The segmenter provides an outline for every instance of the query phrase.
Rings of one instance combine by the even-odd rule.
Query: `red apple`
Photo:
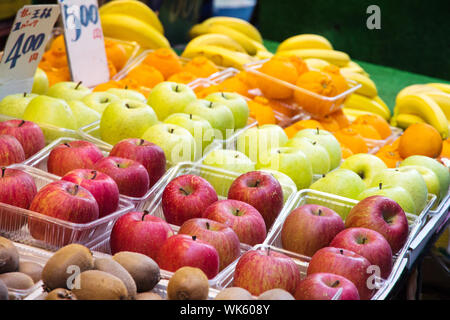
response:
[[[161,218],[150,215],[148,211],[142,212],[130,212],[120,217],[114,225],[111,233],[110,240],[111,253],[114,254],[121,251],[130,251],[144,254],[155,260],[156,260],[159,250],[167,239],[174,234],[169,224],[162,219]]]
[[[312,256],[316,251],[324,247],[328,246],[335,236],[344,229],[344,222],[340,216],[331,209],[320,205],[310,204],[306,204],[295,209],[288,215],[282,227],[281,234],[282,245],[284,249],[308,256]]]
[[[37,188],[33,177],[24,171],[20,170],[2,167],[0,174],[0,202],[3,203],[25,209],[29,209],[31,203],[37,192]],[[20,229],[26,221],[25,217],[19,215],[9,209],[4,208],[0,208],[0,228],[3,230],[11,230],[11,231]]]
[[[331,241],[330,246],[333,247],[347,249],[365,257],[371,264],[380,267],[380,276],[385,279],[388,277],[392,269],[393,260],[391,247],[384,237],[376,231],[365,228],[348,228],[337,234],[335,238]]]
[[[26,158],[25,157],[25,153],[22,146],[18,140],[14,137],[10,135],[0,135],[0,166],[8,166],[12,164],[23,162]]]
[[[266,229],[269,230],[273,223],[283,208],[283,194],[281,186],[277,179],[270,174],[262,171],[253,171],[244,174],[235,179],[230,188],[228,194],[228,198],[245,202],[253,206],[263,217],[266,224]]]
[[[371,298],[374,293],[374,288],[369,288],[369,278],[371,274],[369,268],[371,264],[366,258],[352,251],[340,248],[326,247],[317,251],[311,258],[307,271],[307,275],[318,273],[331,273],[343,276],[353,282],[353,284],[357,287],[359,295],[362,300],[367,300]]]
[[[219,273],[219,255],[216,249],[210,244],[205,241],[198,239],[194,236],[190,236],[183,234],[177,234],[167,239],[160,249],[156,260],[161,269],[174,272],[180,268],[186,266],[195,267],[201,269],[207,276],[209,280],[213,278]]]
[[[406,214],[398,203],[386,197],[376,195],[364,199],[354,206],[346,217],[345,224],[346,228],[353,227],[362,227],[374,230],[383,235],[390,245],[393,253],[395,253],[401,249],[407,240],[409,229]]]
[[[240,242],[245,243],[252,246],[263,242],[266,237],[266,226],[264,220],[259,212],[252,206],[244,202],[236,200],[231,200],[227,199],[218,201],[210,205],[203,213],[203,218],[214,220],[222,223],[232,228],[239,238]]]
[[[166,168],[166,158],[163,149],[157,145],[143,139],[129,138],[119,142],[114,146],[109,155],[114,156],[131,159],[141,163],[146,168],[149,175],[150,183],[150,188],[165,174]]]
[[[5,121],[0,123],[0,134],[5,134],[13,136],[20,142],[22,146],[25,153],[25,157],[28,158],[36,153],[40,150],[45,147],[45,137],[43,133],[41,128],[36,124],[32,122],[23,120],[15,119]]]
[[[329,273],[316,273],[307,276],[305,279],[300,282],[296,289],[295,296],[295,300],[331,300],[341,288],[342,290],[339,300],[360,300],[357,288],[351,281],[340,275]]]
[[[94,144],[89,141],[79,141],[73,141],[61,144],[52,149],[49,155],[47,163],[47,168],[49,172],[62,177],[67,173],[75,169],[94,169],[94,164],[104,157],[100,149]]]
[[[117,210],[119,203],[119,189],[115,181],[107,175],[99,171],[88,169],[76,169],[67,173],[62,179],[63,180],[72,182],[81,186],[88,190],[95,198],[99,207],[99,218],[103,217]]]
[[[165,188],[162,195],[162,209],[167,222],[174,224],[179,226],[189,219],[201,217],[204,210],[211,204],[217,201],[218,199],[216,192],[209,182],[203,178],[192,174],[186,174],[178,177],[172,180]]]
[[[91,193],[83,187],[68,181],[59,180],[46,185],[38,191],[31,204],[29,210],[37,212],[50,217],[74,223],[81,224],[90,222],[98,219],[99,213],[97,202]],[[74,240],[77,240],[77,233],[68,232],[71,229],[63,228],[51,227],[51,223],[31,217],[28,218],[28,227],[33,238],[55,244],[55,243],[65,245]]]
[[[220,265],[218,270],[222,270],[232,262],[238,258],[240,254],[240,242],[238,237],[232,229],[224,224],[213,220],[202,218],[192,218],[183,223],[178,232],[178,234],[185,234],[195,236],[199,239],[207,242],[216,248],[219,255]]]
[[[104,173],[112,178],[117,184],[121,194],[132,197],[143,197],[147,192],[149,188],[149,177],[147,171],[143,165],[136,161],[119,157],[108,156],[100,160],[95,164],[94,169]]]
[[[241,287],[247,290],[256,297],[268,290],[278,288],[283,289],[293,294],[300,280],[300,272],[298,267],[295,263],[293,259],[281,253],[275,252],[269,249],[250,250],[243,254],[236,265],[234,276],[233,286]]]

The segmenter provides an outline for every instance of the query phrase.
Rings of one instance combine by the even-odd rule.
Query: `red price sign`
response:
[[[27,5],[18,11],[5,47],[0,64],[0,98],[12,93],[30,92],[32,87],[33,79],[36,69],[44,51],[46,43],[49,37],[60,12],[59,6],[55,5]]]

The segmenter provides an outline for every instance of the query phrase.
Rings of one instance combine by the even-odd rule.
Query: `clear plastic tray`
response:
[[[50,250],[55,250],[69,243],[76,243],[85,244],[105,233],[109,232],[118,218],[127,212],[133,209],[134,205],[121,197],[119,200],[119,206],[118,210],[106,216],[85,224],[74,223],[47,216],[42,214],[2,203],[0,203],[0,209],[3,215],[8,214],[10,217],[0,224],[0,235],[1,235],[14,241]],[[50,183],[59,180],[59,177],[47,173],[35,168],[23,165],[12,165],[11,168],[19,169],[31,175],[35,182],[38,190]],[[39,223],[44,231],[44,235],[42,240],[34,239],[28,227],[28,222],[32,220],[35,223]]]
[[[338,110],[341,108],[344,101],[349,95],[359,89],[362,85],[355,81],[347,79],[349,89],[333,97],[323,96],[321,95],[268,75],[259,71],[261,67],[267,60],[263,60],[252,63],[250,63],[244,66],[244,70],[256,77],[271,81],[275,84],[284,86],[285,87],[294,90],[298,98],[301,99],[301,103],[292,103],[292,107],[304,110],[316,117],[321,118]]]
[[[391,126],[391,135],[385,139],[381,140],[377,140],[365,138],[364,139],[368,147],[368,153],[370,154],[374,154],[378,152],[383,146],[391,144],[401,136],[403,132],[403,130],[399,128]]]

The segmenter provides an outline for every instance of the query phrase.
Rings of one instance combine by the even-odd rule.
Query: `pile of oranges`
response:
[[[178,55],[172,49],[166,48],[161,48],[150,52],[146,56],[138,65],[130,69],[124,78],[116,81],[112,80],[96,87],[93,91],[104,91],[110,88],[127,88],[139,91],[146,96],[154,86],[163,81],[170,81],[187,84],[198,78],[205,78],[219,71],[218,67],[211,61],[204,57],[197,57],[184,64]]]
[[[71,80],[67,57],[65,44],[63,35],[59,35],[52,42],[49,50],[44,53],[39,65],[40,68],[45,71],[49,80],[49,84],[50,86],[58,82]],[[109,73],[111,78],[120,70],[124,67],[128,60],[129,56],[124,46],[118,42],[110,39],[105,39],[105,48],[108,64]]]

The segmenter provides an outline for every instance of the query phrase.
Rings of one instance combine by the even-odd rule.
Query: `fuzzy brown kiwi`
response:
[[[34,284],[34,283],[33,279],[29,276],[23,273],[19,272],[10,272],[6,273],[0,274],[0,280],[3,281],[6,286],[11,289],[21,290],[25,290],[31,288]]]
[[[35,262],[29,261],[20,261],[18,271],[24,273],[28,275],[33,279],[34,283],[39,282],[42,278],[42,274],[43,266]]]
[[[285,290],[279,288],[275,288],[275,289],[268,290],[262,293],[258,296],[258,300],[295,300],[295,299],[292,295],[292,294]]]
[[[0,237],[0,273],[13,272],[17,271],[19,267],[19,254],[17,249],[12,241],[3,237]]]
[[[159,294],[152,292],[144,292],[136,295],[136,300],[165,300]]]
[[[9,300],[8,289],[4,282],[0,280],[0,300]]]
[[[208,298],[209,290],[209,284],[208,279],[204,272],[201,269],[192,267],[182,267],[176,271],[170,279],[168,284],[167,293],[167,298],[170,300],[205,300]]]
[[[77,300],[76,296],[70,291],[66,289],[62,288],[58,288],[53,290],[46,296],[45,300]]]
[[[243,288],[237,287],[230,287],[224,289],[218,293],[214,299],[215,300],[252,300],[254,299],[250,292]]]
[[[137,293],[137,289],[136,284],[133,278],[127,270],[120,264],[114,260],[110,258],[97,258],[94,262],[94,269],[106,272],[111,274],[117,277],[122,280],[125,285],[127,289],[128,293],[130,299],[134,299]]]
[[[81,273],[77,278],[75,282],[80,284],[71,290],[74,293],[78,300],[128,300],[128,292],[124,283],[117,277],[107,272],[96,270],[89,270]]]

